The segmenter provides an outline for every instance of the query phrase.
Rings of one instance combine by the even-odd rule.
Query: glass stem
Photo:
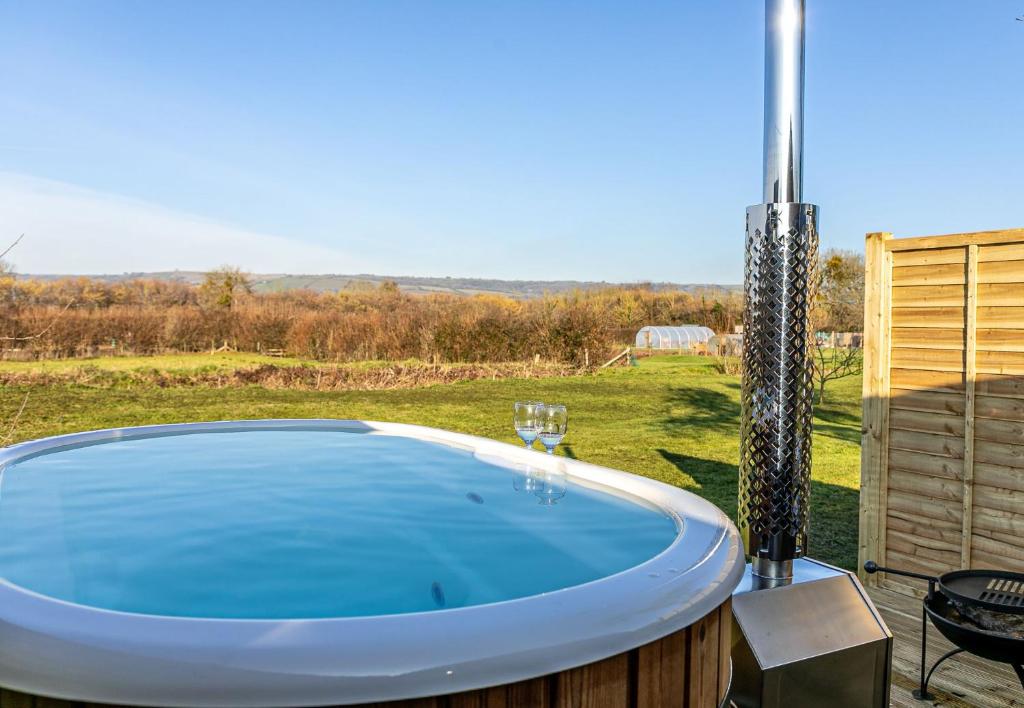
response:
[[[553,455],[554,453],[554,447],[549,447],[548,449],[547,447],[547,452],[549,455]]]

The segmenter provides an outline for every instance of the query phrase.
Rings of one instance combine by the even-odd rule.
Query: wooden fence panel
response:
[[[865,350],[859,559],[934,574],[962,567],[989,567],[1024,572],[1024,229],[899,239],[887,233],[868,234],[866,245]],[[894,578],[866,575],[864,582],[907,592],[919,591]]]

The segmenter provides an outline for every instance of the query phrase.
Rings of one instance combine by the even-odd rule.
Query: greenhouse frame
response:
[[[715,335],[714,331],[707,327],[695,325],[683,325],[679,326],[645,326],[636,333],[635,344],[637,348],[686,350],[698,345],[704,345]]]

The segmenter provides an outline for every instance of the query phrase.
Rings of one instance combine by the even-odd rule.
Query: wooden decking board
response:
[[[1024,692],[1014,672],[1007,665],[990,662],[968,654],[961,654],[945,662],[933,675],[929,689],[937,698],[933,701],[918,701],[909,693],[917,686],[920,657],[921,600],[880,588],[870,588],[869,593],[895,637],[891,699],[891,708],[923,708],[927,706],[940,706],[944,708],[1003,708],[1024,707]],[[941,636],[933,626],[929,626],[928,667],[953,646]]]

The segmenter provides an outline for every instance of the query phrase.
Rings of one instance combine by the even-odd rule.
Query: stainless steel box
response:
[[[892,646],[892,635],[856,577],[850,573],[807,558],[795,560],[793,583],[768,589],[758,589],[763,581],[749,573],[734,595],[733,682],[729,700],[738,708],[883,708],[889,705]]]

